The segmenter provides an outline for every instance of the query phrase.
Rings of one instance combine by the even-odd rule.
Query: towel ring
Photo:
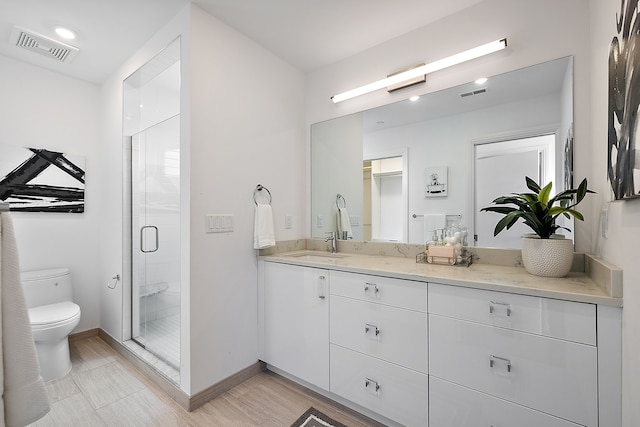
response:
[[[342,200],[342,202],[344,206],[341,206],[344,208],[346,208],[346,200],[342,195],[338,193],[336,197],[336,205],[339,210],[341,208],[339,201]]]
[[[268,203],[270,206],[272,199],[272,197],[270,191],[265,187],[260,184],[258,184],[255,189],[253,195],[254,202],[257,206],[258,204],[258,203],[256,199],[256,193],[261,191],[263,190],[267,192],[268,194]]]

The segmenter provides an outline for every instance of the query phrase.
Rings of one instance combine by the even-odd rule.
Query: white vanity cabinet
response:
[[[260,259],[258,266],[259,330],[260,358],[276,371],[289,375],[327,396],[391,425],[434,427],[516,426],[521,427],[621,427],[621,417],[621,334],[622,310],[620,306],[572,300],[572,294],[580,295],[574,283],[555,299],[531,286],[525,295],[516,285],[512,294],[507,282],[513,277],[502,278],[504,292],[486,289],[490,284],[474,283],[471,278],[451,284],[402,279],[380,275],[342,271],[331,265],[321,268]]]
[[[328,270],[284,264],[266,262],[261,265],[263,278],[260,282],[261,336],[261,357],[264,362],[307,382],[326,390],[329,390],[329,274]]]
[[[430,395],[431,408],[430,427],[477,425],[478,420],[486,420],[486,425],[554,426],[577,425],[598,427],[598,350],[596,346],[596,305],[435,284],[429,283],[429,372],[432,377]]]
[[[428,426],[428,383],[427,300],[426,283],[337,271],[331,271],[330,304],[330,391],[405,426]]]
[[[502,399],[431,376],[430,381],[430,404],[429,425],[435,427],[475,427],[482,426],[555,427],[579,427],[579,425]]]

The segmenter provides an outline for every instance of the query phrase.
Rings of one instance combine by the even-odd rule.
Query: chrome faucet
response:
[[[330,236],[324,239],[325,243],[331,241],[331,252],[333,253],[337,253],[337,232],[333,231],[332,232],[328,232],[326,233],[331,235]]]

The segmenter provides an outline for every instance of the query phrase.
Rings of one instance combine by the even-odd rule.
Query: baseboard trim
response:
[[[96,328],[88,330],[72,334],[69,335],[69,341],[71,342],[75,341],[89,338],[94,337],[99,335],[99,328]]]
[[[157,386],[184,409],[190,412],[202,406],[211,400],[266,369],[266,365],[263,362],[259,361],[194,395],[190,396],[183,391],[174,383],[137,355],[102,329],[97,329],[95,333],[87,335],[86,338],[97,335],[130,363],[143,375]]]
[[[192,411],[202,406],[206,403],[252,377],[266,370],[266,364],[258,360],[257,362],[217,383],[194,395],[189,400],[189,406],[188,411]]]

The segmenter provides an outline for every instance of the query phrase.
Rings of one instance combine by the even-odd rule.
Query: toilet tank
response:
[[[21,281],[25,296],[26,304],[28,308],[67,301],[72,301],[72,289],[70,277],[70,272],[68,268],[53,268],[55,269],[21,272]]]

